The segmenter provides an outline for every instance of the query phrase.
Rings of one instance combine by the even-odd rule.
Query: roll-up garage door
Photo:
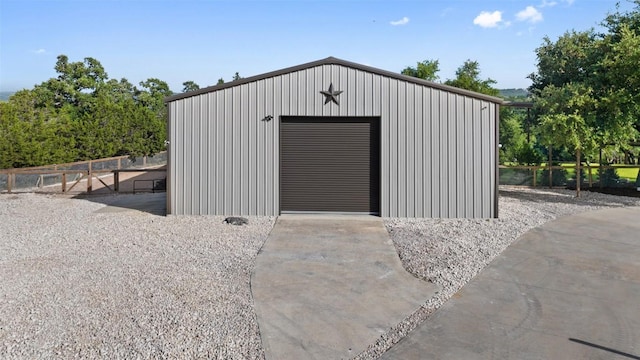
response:
[[[380,177],[379,172],[379,128],[380,118],[374,117],[282,117],[280,127],[280,202],[281,212],[348,212],[377,214],[379,210]]]

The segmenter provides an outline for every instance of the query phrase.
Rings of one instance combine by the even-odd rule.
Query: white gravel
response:
[[[376,359],[425,320],[437,309],[477,274],[509,245],[527,231],[559,217],[608,207],[631,206],[640,206],[640,198],[632,198],[607,195],[594,192],[583,191],[580,198],[575,198],[575,191],[559,189],[533,189],[520,187],[500,186],[499,219],[386,219],[385,223],[405,268],[417,277],[441,286],[441,291],[429,300],[419,309],[382,336],[364,352],[358,355],[355,359]]]
[[[164,217],[136,211],[113,213],[94,213],[106,205],[95,201],[110,202],[115,197],[95,198],[91,201],[31,194],[0,195],[0,359],[73,358],[196,358],[247,359],[264,358],[249,283],[255,257],[273,225],[273,218],[249,218],[249,225],[237,226],[222,224],[223,217]]]
[[[143,212],[95,213],[116,197],[76,199],[60,196],[28,194],[12,195],[2,194],[0,198],[0,358],[183,358],[262,359],[264,355],[250,291],[250,277],[256,255],[273,226],[274,218],[250,217],[248,227],[222,224],[223,217],[159,216]],[[586,192],[577,200],[573,191],[500,187],[500,219],[386,219],[385,222],[406,269],[417,277],[439,284],[443,289],[402,322],[388,331],[357,358],[375,359],[422,322],[519,236],[528,230],[560,216],[611,206],[640,206],[640,200]]]

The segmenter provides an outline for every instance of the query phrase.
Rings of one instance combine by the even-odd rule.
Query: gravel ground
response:
[[[575,198],[575,190],[547,189],[533,189],[518,187],[500,186],[499,219],[386,219],[385,223],[405,268],[417,277],[441,286],[441,291],[410,316],[382,336],[364,352],[358,355],[355,359],[376,359],[421,323],[477,274],[509,245],[527,231],[544,223],[562,216],[600,209],[605,207],[640,206],[640,199],[607,195],[594,192],[581,192],[581,198]]]
[[[21,194],[0,196],[0,359],[73,358],[193,358],[252,359],[264,357],[249,284],[255,257],[273,225],[274,218],[250,218],[248,227],[222,224],[223,217],[164,217],[136,211],[113,213],[93,213],[103,207],[116,197],[94,198],[90,201],[57,196]]]
[[[273,226],[274,218],[249,218],[249,225],[240,227],[222,224],[223,217],[164,217],[142,212],[94,213],[117,198],[72,199],[62,196],[21,194],[0,196],[0,358],[185,358],[260,359],[264,357],[250,291],[250,277],[256,255]],[[528,230],[560,216],[612,206],[640,206],[640,200],[587,192],[578,200],[572,191],[501,187],[500,219],[389,219],[385,222],[405,267],[416,276],[441,286],[442,290],[404,321],[391,329],[357,359],[375,359],[422,322],[519,236]]]

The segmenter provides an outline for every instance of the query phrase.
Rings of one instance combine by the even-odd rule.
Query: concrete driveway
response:
[[[558,219],[526,233],[425,322],[384,355],[382,359],[640,359],[640,207],[607,209]]]
[[[437,287],[414,277],[404,270],[393,244],[380,218],[367,216],[284,215],[280,217],[257,258],[251,285],[261,336],[267,359],[348,359],[362,352],[392,326],[396,325],[416,310],[437,292]]]

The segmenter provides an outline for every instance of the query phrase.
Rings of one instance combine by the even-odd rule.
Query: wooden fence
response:
[[[571,170],[575,171],[578,167],[577,165],[549,166],[545,166],[541,165],[537,166],[508,166],[500,165],[499,168],[504,169],[525,170],[531,173],[532,179],[532,186],[537,187],[540,181],[544,181],[549,188],[552,188],[554,183],[553,176],[554,172],[562,172],[567,170]],[[587,165],[579,165],[581,173],[585,175],[585,179],[589,187],[593,187],[596,182],[599,187],[603,187],[602,174],[608,169],[638,169],[640,172],[640,165],[618,165],[614,166],[608,165]],[[541,171],[547,171],[546,179],[541,179],[537,172]],[[640,183],[636,185],[640,188]],[[575,181],[575,177],[571,180]]]
[[[107,189],[112,192],[120,192],[120,173],[149,172],[166,172],[165,168],[146,168],[152,163],[157,163],[156,161],[150,162],[149,159],[161,159],[164,155],[166,158],[166,151],[150,158],[145,156],[139,159],[133,160],[127,156],[123,156],[78,162],[26,168],[0,169],[0,175],[6,175],[6,192],[10,193],[17,189],[16,184],[16,176],[37,175],[38,179],[35,186],[27,187],[27,189],[34,189],[42,190],[45,186],[45,179],[51,177],[60,178],[60,190],[63,194],[69,192],[85,179],[86,181],[86,193],[93,193],[94,180],[98,181]],[[113,184],[109,185],[102,179],[103,175],[114,174]],[[4,190],[0,187],[0,191]]]

